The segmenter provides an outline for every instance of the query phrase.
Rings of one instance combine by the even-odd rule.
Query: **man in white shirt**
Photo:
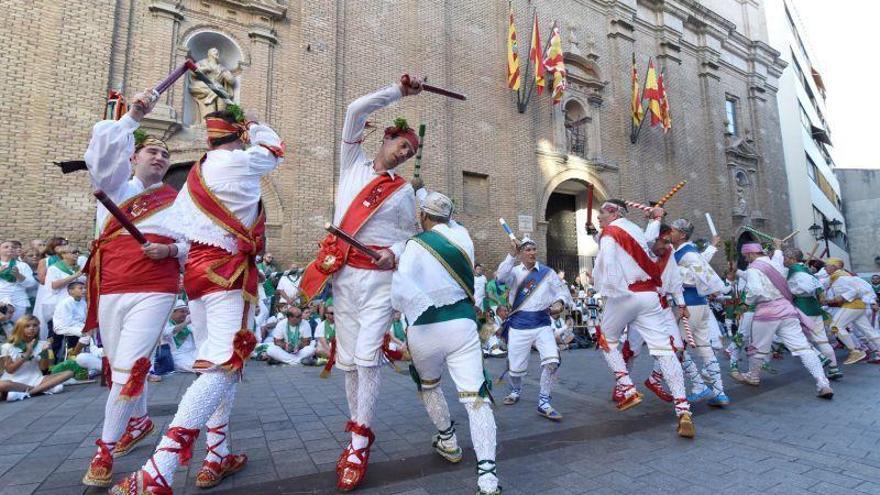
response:
[[[602,315],[601,330],[597,328],[597,338],[604,357],[615,378],[620,391],[616,398],[618,411],[624,411],[641,403],[643,395],[635,389],[618,346],[623,330],[628,327],[641,333],[651,354],[659,364],[674,400],[674,409],[678,420],[677,431],[681,437],[692,438],[695,434],[689,403],[685,398],[683,372],[670,340],[669,320],[661,305],[660,291],[664,285],[664,273],[669,265],[659,263],[650,253],[644,233],[638,226],[624,217],[627,213],[626,205],[622,200],[610,199],[603,202],[598,216],[602,231],[599,241],[599,252],[594,263],[593,276],[596,289],[603,295],[605,302]],[[657,209],[656,218],[662,217],[662,210]]]
[[[300,365],[304,359],[308,359],[315,354],[317,344],[313,337],[311,326],[308,321],[302,318],[302,312],[299,307],[291,306],[287,312],[287,318],[275,326],[266,344],[265,352],[269,358],[287,365]]]
[[[30,302],[27,290],[37,286],[37,282],[29,265],[16,258],[16,241],[7,240],[0,243],[0,298],[7,298],[15,309],[11,319],[14,323],[27,312]]]
[[[552,269],[537,262],[537,245],[532,239],[524,238],[521,243],[511,239],[511,250],[496,271],[496,279],[510,287],[508,298],[512,310],[504,325],[508,330],[508,379],[510,391],[503,401],[505,405],[512,405],[519,401],[522,391],[522,379],[528,372],[529,355],[533,345],[538,348],[542,370],[537,408],[538,414],[554,421],[562,420],[562,415],[551,406],[551,395],[553,387],[558,380],[559,352],[553,331],[551,318],[560,315],[565,308],[574,305],[565,282]]]
[[[170,346],[172,358],[174,362],[174,370],[184,372],[194,372],[193,367],[196,357],[196,346],[192,332],[188,306],[185,301],[178,299],[175,304],[163,333],[163,340]]]
[[[871,287],[867,282],[851,274],[844,269],[843,261],[838,258],[830,258],[825,261],[825,269],[830,277],[829,298],[825,301],[828,305],[836,309],[831,324],[832,332],[836,333],[840,341],[851,351],[844,364],[853,364],[865,358],[867,353],[855,347],[850,330],[857,334],[867,345],[874,355],[872,361],[877,359],[878,350],[880,350],[880,333],[872,326],[867,312],[876,300],[876,296]]]
[[[762,365],[767,361],[774,336],[778,336],[794,356],[798,356],[807,370],[816,380],[817,396],[824,399],[831,399],[834,393],[824,373],[822,365],[814,349],[807,340],[801,326],[811,330],[813,323],[791,303],[792,295],[784,276],[785,268],[781,263],[782,253],[772,259],[765,255],[759,243],[746,243],[741,248],[741,253],[750,264],[745,272],[746,284],[746,304],[757,304],[751,330],[751,346],[754,350],[749,357],[749,372],[733,375],[737,380],[755,386],[759,384]]]
[[[709,307],[707,296],[724,290],[724,284],[709,264],[707,260],[690,240],[694,230],[693,224],[685,219],[677,219],[671,223],[672,229],[670,239],[675,248],[673,255],[679,266],[684,289],[684,299],[690,315],[688,321],[696,347],[694,354],[703,364],[701,372],[710,381],[711,389],[702,385],[702,381],[691,384],[696,388],[688,398],[691,403],[709,398],[709,406],[720,407],[729,405],[730,399],[724,392],[720,367],[710,341],[711,330],[718,325]],[[680,325],[684,333],[684,321],[680,321]]]
[[[284,155],[284,143],[270,127],[244,115],[238,105],[229,105],[226,110],[205,116],[209,152],[192,166],[185,185],[169,209],[176,222],[168,228],[190,242],[190,248],[185,268],[184,287],[188,296],[197,354],[193,369],[201,374],[183,394],[176,413],[153,455],[143,467],[113,487],[109,493],[116,495],[138,495],[157,492],[170,493],[175,471],[179,463],[188,460],[178,452],[190,452],[200,429],[206,427],[207,454],[196,476],[196,486],[202,488],[214,487],[227,477],[243,469],[247,462],[247,455],[230,453],[228,443],[228,424],[237,386],[245,364],[257,342],[251,328],[258,299],[259,279],[255,256],[262,251],[265,232],[265,214],[261,202],[261,179],[277,168]]]
[[[100,337],[111,372],[111,388],[106,402],[102,432],[97,442],[98,448],[83,479],[83,484],[107,488],[112,482],[112,458],[124,455],[155,429],[147,413],[146,380],[151,364],[151,357],[178,292],[180,264],[187,256],[187,244],[168,230],[174,218],[169,212],[178,191],[162,182],[170,164],[170,155],[166,143],[138,130],[142,120],[152,109],[158,97],[151,89],[134,97],[127,114],[117,121],[105,120],[95,124],[85,159],[93,186],[100,189],[127,214],[149,241],[142,247],[101,204],[97,206],[96,223],[101,232],[93,244],[92,253],[85,269],[88,275],[88,306],[85,331],[100,329]]]
[[[489,401],[490,382],[483,369],[474,298],[475,280],[473,264],[474,248],[467,230],[452,220],[453,204],[449,198],[437,192],[430,192],[420,207],[420,223],[423,231],[408,242],[399,260],[398,270],[393,274],[392,303],[395,309],[405,314],[411,325],[407,331],[407,343],[413,360],[410,370],[428,414],[439,432],[433,437],[432,447],[441,457],[453,463],[461,462],[462,450],[458,445],[454,424],[451,420],[447,402],[440,385],[443,368],[446,365],[458,391],[459,400],[468,412],[472,440],[477,457],[478,495],[500,495],[495,463],[496,427]]]
[[[351,432],[351,444],[344,450],[337,464],[337,487],[344,491],[352,490],[362,482],[366,472],[370,449],[375,437],[370,427],[378,400],[383,350],[384,337],[391,324],[391,287],[392,271],[407,239],[418,232],[415,189],[397,174],[396,168],[415,155],[419,142],[418,136],[402,118],[386,129],[379,151],[370,159],[363,145],[366,121],[371,114],[407,96],[419,94],[422,82],[413,78],[409,85],[398,83],[357,99],[347,109],[341,138],[339,182],[335,201],[334,224],[380,254],[377,261],[330,236],[323,240],[316,260],[307,267],[300,287],[308,300],[320,294],[331,275],[337,323],[336,334],[337,349],[335,366],[344,372],[350,417],[345,430]]]
[[[299,289],[303,271],[295,268],[291,269],[282,273],[278,281],[277,292],[280,301],[283,301],[289,304],[297,304],[300,296]]]

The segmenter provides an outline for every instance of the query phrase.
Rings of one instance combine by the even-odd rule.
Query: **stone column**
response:
[[[149,86],[153,86],[166,77],[173,69],[176,62],[176,42],[181,22],[184,18],[180,3],[158,0],[154,0],[147,6],[149,13],[141,18],[144,25],[140,30],[151,35],[138,38],[133,47],[135,53],[152,54],[148,56],[134,57],[136,61],[131,70],[130,79],[133,83],[128,85],[129,92],[133,94]],[[143,125],[148,128],[164,133],[180,126],[178,115],[173,106],[174,98],[183,83],[181,79],[164,93]]]
[[[241,100],[243,107],[257,109],[263,119],[268,123],[272,123],[274,62],[274,52],[277,41],[276,34],[271,27],[260,25],[254,25],[247,34],[252,41],[251,52],[251,63],[247,76],[247,92],[241,95]]]

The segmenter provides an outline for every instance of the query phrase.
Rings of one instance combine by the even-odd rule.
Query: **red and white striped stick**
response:
[[[653,209],[649,206],[648,206],[638,203],[630,201],[625,201],[625,204],[629,207],[636,208],[642,210],[647,213],[650,213]]]
[[[671,199],[675,194],[687,184],[687,180],[683,180],[677,184],[664,196],[657,202],[657,206],[663,207],[667,201]]]
[[[688,317],[682,317],[681,321],[682,321],[685,331],[686,338],[687,344],[693,348],[696,348],[695,342],[692,331],[690,326]]]

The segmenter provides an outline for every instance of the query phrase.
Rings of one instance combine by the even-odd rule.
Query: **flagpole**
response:
[[[640,122],[638,127],[636,129],[635,135],[630,139],[634,145],[637,141],[637,140],[644,123],[647,117],[647,113],[648,105],[644,105],[642,113],[643,117]],[[644,88],[646,84],[648,72],[652,61],[652,57],[649,57],[649,65],[647,70],[643,81],[642,88]],[[641,101],[644,101],[644,96],[640,102],[641,105]]]
[[[525,71],[523,75],[526,81],[528,79],[528,75],[531,64],[531,44],[534,34],[534,22],[533,20],[530,33],[529,42],[528,58],[526,67]],[[524,113],[527,105],[527,101],[523,101],[523,96],[525,96],[525,88],[521,86],[520,90],[517,91],[517,105],[519,113]],[[533,16],[536,15],[536,7],[533,12]]]
[[[534,84],[529,86],[529,92],[527,97],[523,104],[523,110],[520,112],[523,113],[531,99],[534,88],[537,84]],[[548,49],[553,35],[551,34],[547,41],[543,50],[541,54],[541,62],[542,64]],[[554,19],[553,25],[551,29],[551,33],[555,30],[557,22]],[[547,81],[547,74],[545,71],[545,86]],[[530,59],[531,57],[531,47],[530,49]],[[531,39],[530,41],[530,47],[531,45]]]

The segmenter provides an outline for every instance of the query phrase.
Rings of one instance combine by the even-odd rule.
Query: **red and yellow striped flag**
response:
[[[564,94],[566,87],[566,72],[560,35],[558,26],[554,23],[546,58],[544,64],[547,71],[553,75],[553,89],[552,96],[554,105],[559,104]]]
[[[660,110],[661,122],[664,132],[668,132],[671,127],[671,118],[669,108],[668,96],[664,82],[663,73],[661,72],[658,76],[658,89],[660,96]]]
[[[513,11],[512,6],[509,15],[509,24],[507,46],[508,46],[507,61],[507,83],[509,88],[515,90],[519,90],[521,81],[520,70],[520,66],[518,58],[518,46],[517,42]]]
[[[661,107],[661,96],[659,88],[657,74],[652,59],[650,59],[648,68],[643,97],[649,101],[648,108],[651,118],[651,126],[653,127],[662,122]]]
[[[535,12],[530,49],[530,59],[535,68],[535,81],[537,88],[537,94],[541,95],[546,85],[545,76],[545,69],[543,64],[542,55],[543,48],[539,31],[537,12]]]
[[[642,104],[642,98],[637,69],[635,55],[633,52],[632,59],[632,72],[631,76],[632,80],[631,110],[632,120],[632,127],[635,128],[639,127],[644,117],[644,110]]]

